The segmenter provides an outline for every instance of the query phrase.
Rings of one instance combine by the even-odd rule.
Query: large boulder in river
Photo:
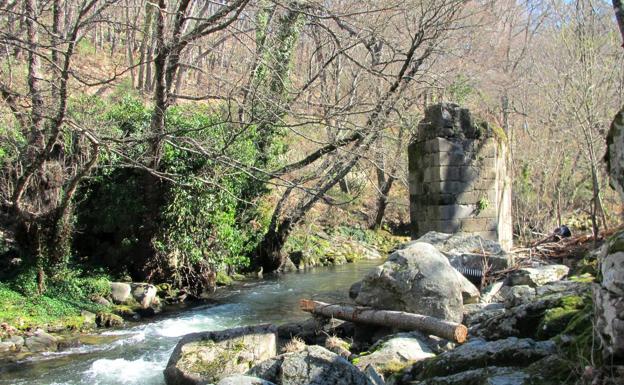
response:
[[[159,300],[157,296],[157,288],[153,285],[145,283],[131,283],[132,292],[132,296],[140,305],[142,309],[147,309],[151,306],[155,304],[159,304]]]
[[[231,375],[242,374],[252,366],[277,354],[276,341],[276,327],[269,325],[258,325],[213,332],[204,332],[189,334],[182,338],[175,348],[164,372],[165,380],[168,385],[187,385],[217,383],[222,379]]]
[[[130,285],[131,284],[119,282],[110,282],[111,290],[111,297],[114,303],[120,304],[125,302],[131,298],[131,291],[132,289]]]
[[[461,322],[463,313],[462,296],[462,284],[457,273],[445,256],[440,253],[435,247],[427,243],[416,242],[391,254],[386,262],[366,275],[362,281],[360,289],[355,299],[356,304],[382,309],[404,311],[426,315],[457,322]]]
[[[500,245],[495,241],[483,239],[479,234],[461,232],[452,234],[442,233],[431,231],[416,240],[401,246],[406,248],[417,242],[425,242],[431,244],[448,258],[452,266],[461,270],[466,269],[472,269],[481,270],[483,267],[484,258],[494,271],[509,268],[513,262],[512,256],[504,251]]]
[[[367,376],[346,360],[338,355],[320,346],[307,346],[303,351],[283,354],[263,362],[249,370],[248,375],[259,377],[279,385],[373,385]]]

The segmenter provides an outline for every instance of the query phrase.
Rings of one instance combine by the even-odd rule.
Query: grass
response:
[[[81,329],[84,325],[84,319],[81,315],[81,311],[85,310],[94,313],[102,311],[109,312],[110,308],[93,302],[91,298],[97,295],[106,296],[109,289],[108,280],[101,276],[88,278],[64,275],[58,279],[49,282],[47,291],[42,295],[38,295],[28,282],[28,273],[9,282],[0,282],[0,323],[6,323],[20,330],[29,330],[37,327],[74,330]]]

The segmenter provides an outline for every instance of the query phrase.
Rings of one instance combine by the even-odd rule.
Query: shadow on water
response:
[[[277,324],[308,318],[307,314],[299,310],[298,302],[302,297],[331,302],[344,302],[348,300],[348,289],[352,283],[362,278],[370,269],[380,264],[380,260],[313,269],[303,273],[288,274],[242,285],[219,296],[217,304],[195,308],[146,323],[138,324],[126,329],[112,330],[101,333],[115,341],[97,345],[86,345],[58,353],[51,353],[31,359],[0,365],[0,385],[45,384],[46,385],[59,384],[130,385],[134,384],[149,385],[164,384],[162,372],[177,341],[185,334],[210,330],[220,330],[232,327],[263,323]]]

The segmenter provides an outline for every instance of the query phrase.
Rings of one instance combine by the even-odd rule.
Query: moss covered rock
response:
[[[269,325],[260,325],[224,330],[225,331],[196,333],[185,336],[176,346],[164,372],[166,383],[170,385],[180,385],[216,383],[227,376],[244,373],[254,365],[277,354],[276,341],[276,328]]]

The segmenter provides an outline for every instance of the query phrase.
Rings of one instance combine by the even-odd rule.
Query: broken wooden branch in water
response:
[[[427,334],[438,336],[454,342],[461,343],[465,342],[467,337],[467,329],[464,325],[457,323],[419,314],[388,310],[381,310],[364,307],[356,307],[347,305],[329,304],[317,301],[306,299],[301,299],[299,303],[301,310],[326,317],[331,317],[348,321],[383,326],[387,326],[407,330],[416,330],[421,331]]]

